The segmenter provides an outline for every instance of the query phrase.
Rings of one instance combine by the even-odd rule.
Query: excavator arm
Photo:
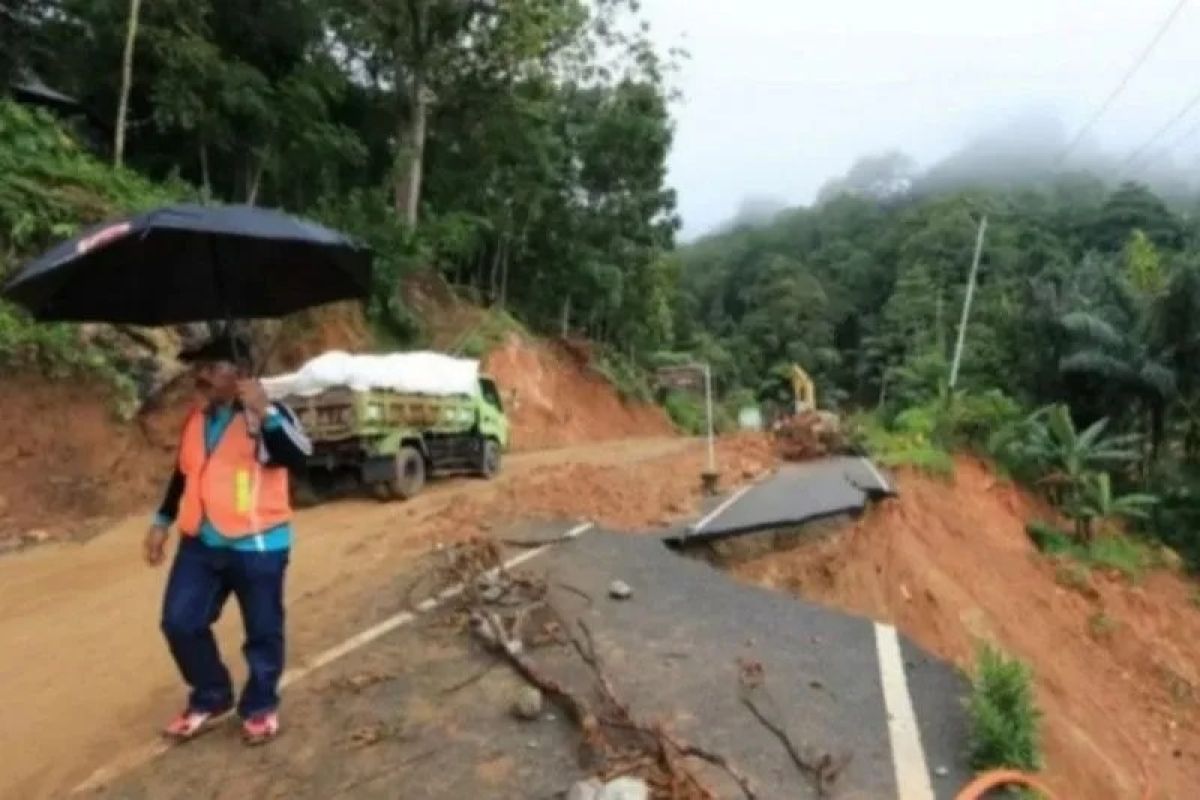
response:
[[[807,372],[797,364],[793,364],[791,370],[791,379],[794,396],[794,413],[801,413],[807,410],[816,410],[815,386]]]

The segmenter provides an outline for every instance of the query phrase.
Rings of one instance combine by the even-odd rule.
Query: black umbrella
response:
[[[152,326],[221,319],[278,317],[309,307],[339,300],[367,297],[371,287],[371,252],[338,232],[276,211],[250,206],[208,206],[181,204],[94,226],[26,264],[4,287],[3,297],[28,309],[36,319],[47,321],[102,322]]]

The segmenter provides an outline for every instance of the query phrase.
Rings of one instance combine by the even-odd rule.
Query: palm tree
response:
[[[1072,338],[1072,348],[1059,364],[1062,373],[1088,375],[1099,379],[1112,388],[1119,398],[1141,407],[1148,417],[1150,450],[1148,462],[1155,461],[1164,437],[1167,406],[1176,394],[1176,375],[1172,367],[1172,347],[1158,343],[1154,333],[1157,298],[1142,296],[1124,280],[1111,274],[1105,282],[1107,302],[1096,310],[1074,311],[1063,316],[1060,323]]]

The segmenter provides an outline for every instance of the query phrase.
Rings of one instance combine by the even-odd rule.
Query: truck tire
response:
[[[502,457],[499,443],[493,439],[484,439],[480,449],[479,462],[476,471],[476,476],[488,479],[493,478],[500,470]]]
[[[424,457],[416,448],[409,446],[404,446],[396,453],[393,463],[393,473],[386,483],[387,491],[391,498],[405,500],[415,496],[423,488],[426,478],[426,466]]]
[[[316,490],[310,477],[306,474],[293,473],[289,477],[289,486],[290,502],[292,507],[298,509],[308,508],[321,503],[321,498]]]

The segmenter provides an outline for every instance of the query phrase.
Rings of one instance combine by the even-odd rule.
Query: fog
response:
[[[743,0],[735,5],[716,0],[648,0],[643,4],[661,46],[682,45],[690,54],[674,80],[683,97],[676,106],[676,142],[670,158],[670,181],[678,191],[685,240],[740,218],[759,219],[765,207],[811,203],[863,158],[896,154],[911,161],[911,173],[921,181],[1013,183],[1061,170],[1091,169],[1107,180],[1144,179],[1165,186],[1191,185],[1200,165],[1200,101],[1200,52],[1200,2],[1188,2],[1121,94],[1078,142],[1075,138],[1133,64],[1180,0],[1011,0],[1004,4],[963,3],[959,0]]]

